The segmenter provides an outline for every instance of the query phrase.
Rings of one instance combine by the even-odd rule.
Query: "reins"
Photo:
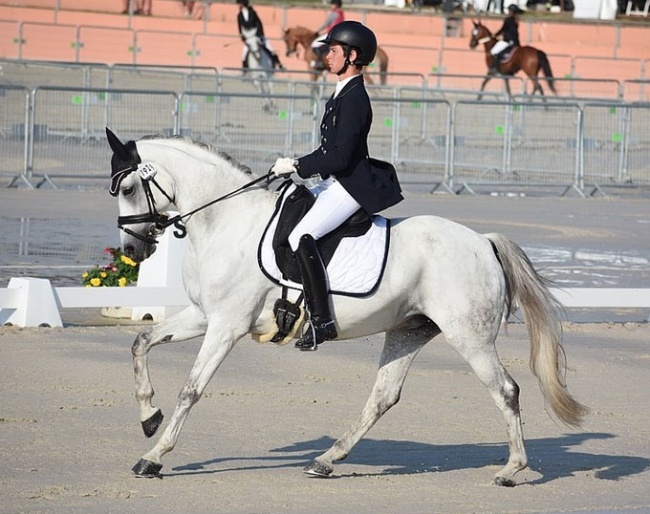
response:
[[[172,204],[174,201],[162,188],[154,178],[155,172],[149,175],[141,174],[141,179],[147,200],[149,212],[145,214],[140,214],[124,216],[118,216],[118,228],[130,235],[149,244],[157,244],[157,237],[163,233],[166,228],[214,204],[232,197],[258,183],[268,179],[275,174],[270,172],[256,179],[245,184],[239,188],[194,209],[184,214],[179,214],[171,218],[166,215],[160,213],[156,210],[155,201],[151,190],[150,183],[152,183]],[[128,228],[125,225],[141,223],[145,223],[151,221],[154,225],[150,227],[149,234],[145,235],[139,234]]]

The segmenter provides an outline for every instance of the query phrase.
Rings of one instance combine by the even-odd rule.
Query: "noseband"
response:
[[[175,202],[162,188],[155,179],[157,171],[152,164],[146,163],[139,168],[140,178],[147,201],[148,213],[124,216],[118,216],[117,222],[118,228],[137,239],[149,244],[157,244],[156,238],[163,234],[165,229],[177,220],[170,221],[169,216],[158,212],[156,208],[154,196],[150,184],[152,184],[168,199],[171,204]],[[110,195],[117,196],[119,189],[119,185],[123,179],[132,172],[138,170],[138,165],[135,164],[116,173],[111,184]],[[140,234],[126,227],[126,225],[139,224],[141,223],[151,223],[148,233],[145,235]]]

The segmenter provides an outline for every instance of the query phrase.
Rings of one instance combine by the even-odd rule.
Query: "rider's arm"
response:
[[[337,15],[334,11],[330,11],[323,24],[315,31],[319,33],[331,25],[336,19]]]
[[[263,38],[265,37],[264,34],[264,29],[261,20],[255,11],[251,8],[250,11],[251,14],[254,18],[255,24],[257,31],[257,35]]]

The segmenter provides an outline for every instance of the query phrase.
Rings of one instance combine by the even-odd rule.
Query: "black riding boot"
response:
[[[500,53],[496,55],[492,55],[492,61],[488,71],[488,74],[492,75],[499,74],[500,71],[499,68],[501,60],[501,53]]]
[[[307,307],[309,312],[309,322],[302,338],[295,343],[295,347],[304,351],[309,350],[316,350],[318,345],[325,341],[336,338],[338,334],[330,312],[326,270],[312,236],[307,234],[301,237],[299,247],[295,254],[301,274]]]
[[[269,54],[274,68],[276,68],[280,70],[284,70],[284,67],[280,61],[278,56],[276,53],[269,51]]]

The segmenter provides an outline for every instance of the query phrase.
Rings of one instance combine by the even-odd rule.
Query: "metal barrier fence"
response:
[[[650,133],[650,103],[550,101],[523,97],[510,101],[467,99],[466,91],[447,91],[445,99],[440,97],[441,90],[371,86],[371,93],[375,120],[369,142],[371,155],[394,162],[404,183],[414,182],[458,193],[478,185],[503,186],[553,186],[590,195],[606,186],[650,186]],[[318,145],[320,119],[324,101],[331,92],[330,85],[277,80],[266,81],[273,91],[267,96],[259,93],[253,81],[240,77],[208,74],[210,91],[177,91],[76,87],[35,87],[0,86],[0,149],[4,158],[0,161],[0,175],[9,178],[9,187],[18,185],[59,187],[67,179],[80,186],[90,179],[107,178],[110,155],[103,131],[108,125],[123,139],[137,139],[147,134],[183,134],[216,146],[258,172],[266,171],[278,155],[305,155]]]

